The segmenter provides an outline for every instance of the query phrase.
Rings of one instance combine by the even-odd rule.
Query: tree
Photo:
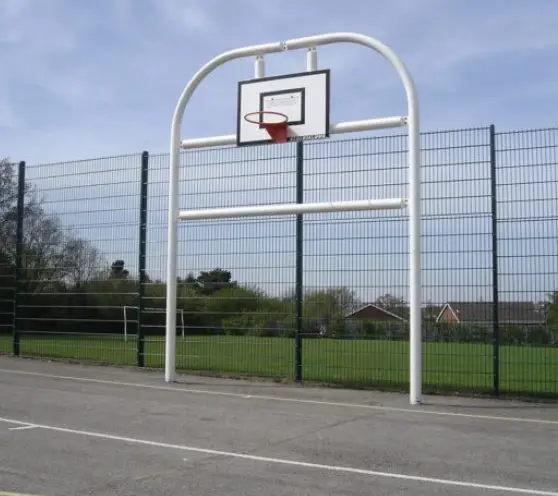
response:
[[[89,276],[91,267],[99,264],[99,254],[88,242],[65,233],[57,217],[46,212],[35,186],[26,183],[24,188],[23,233],[23,282],[28,293],[39,293],[50,288],[55,284],[71,285]],[[0,163],[0,252],[4,260],[13,265],[15,264],[16,245],[18,182],[15,166],[4,158]]]
[[[308,291],[304,295],[304,307],[306,315],[316,318],[324,318],[330,316],[344,316],[353,311],[362,304],[356,296],[355,292],[344,286]]]
[[[548,326],[558,327],[558,291],[556,291],[551,294],[549,298],[549,302],[545,305],[546,309],[546,322]]]
[[[65,246],[64,258],[65,262],[66,278],[69,285],[79,288],[85,282],[93,279],[102,277],[102,259],[97,249],[91,246],[85,241],[79,238],[69,239]]]
[[[393,295],[389,293],[380,296],[375,300],[375,304],[379,307],[384,309],[394,314],[402,317],[407,318],[409,313],[408,306],[404,298]]]
[[[14,181],[14,172],[13,167],[6,159],[0,162],[0,332],[12,324],[13,318],[11,314],[13,309],[15,265],[15,261],[12,255],[12,244],[15,240],[11,232],[11,223],[9,218],[12,208],[15,203],[17,196],[17,185]]]
[[[344,286],[308,291],[304,295],[303,303],[304,325],[306,333],[332,336],[333,335],[342,335],[344,332],[346,315],[347,315],[363,304],[356,296],[355,292]]]
[[[196,289],[200,294],[211,295],[223,289],[237,286],[236,281],[232,281],[232,275],[230,271],[219,268],[216,268],[209,271],[200,271],[199,275],[195,279],[191,272],[184,281],[185,284]]]
[[[232,275],[230,271],[219,268],[215,268],[210,271],[201,271],[197,279],[198,283],[216,283],[227,284],[231,283]]]
[[[15,247],[15,222],[17,219],[16,212],[17,192],[18,188],[14,165],[10,163],[7,159],[0,160],[0,253],[6,262],[7,259],[13,264],[13,251]]]
[[[431,300],[426,301],[426,302],[423,314],[423,318],[425,323],[434,323],[440,311],[439,307],[434,304]]]
[[[13,265],[6,255],[0,252],[0,334],[6,330],[10,330],[13,323],[14,286],[14,280],[15,271]]]
[[[127,279],[129,275],[129,271],[124,268],[125,264],[124,260],[116,260],[112,263],[109,278],[112,279]]]

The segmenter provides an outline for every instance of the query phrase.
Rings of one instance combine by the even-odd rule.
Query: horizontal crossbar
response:
[[[339,123],[330,125],[330,134],[337,134],[375,130],[405,126],[407,123],[407,117],[403,116],[390,117],[357,121]],[[186,149],[222,146],[236,144],[237,140],[236,133],[230,135],[226,135],[211,137],[190,139],[181,141],[181,148]]]
[[[329,202],[298,204],[278,204],[249,206],[194,210],[184,210],[179,212],[178,217],[179,220],[191,220],[214,219],[246,217],[290,215],[309,213],[323,213],[357,211],[374,210],[382,210],[404,208],[408,205],[406,199],[397,198],[395,199],[364,200]]]

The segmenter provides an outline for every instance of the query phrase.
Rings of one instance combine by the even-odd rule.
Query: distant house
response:
[[[493,320],[493,302],[485,301],[462,302],[452,301],[441,305],[430,305],[423,307],[422,312],[423,321],[442,323],[468,323],[491,324]],[[524,325],[530,325],[545,324],[545,309],[535,302],[521,301],[505,301],[499,303],[499,319],[500,323]],[[403,307],[399,309],[386,309],[372,303],[369,303],[347,314],[345,318],[349,320],[375,322],[409,322],[409,307]]]
[[[444,305],[436,318],[436,323],[466,323],[491,324],[493,320],[493,312],[494,306],[492,302],[449,302]],[[507,301],[498,303],[498,317],[500,323],[527,325],[543,324],[545,321],[545,310],[534,302],[520,301]]]
[[[406,318],[391,311],[371,303],[369,303],[350,313],[344,316],[346,319],[363,321],[378,322],[407,322]]]
[[[374,322],[408,322],[409,318],[409,307],[402,307],[398,309],[394,309],[388,310],[372,303],[370,303],[346,315],[346,319]],[[440,312],[442,307],[440,306],[428,305],[422,308],[422,317],[424,321],[434,321]]]

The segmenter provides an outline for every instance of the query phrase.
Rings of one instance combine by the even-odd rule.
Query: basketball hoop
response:
[[[246,121],[254,124],[258,124],[263,126],[271,137],[274,142],[279,143],[283,143],[287,142],[288,120],[288,116],[282,113],[270,111],[257,111],[246,114],[244,118]],[[261,116],[269,115],[276,116],[283,118],[285,120],[273,122],[262,122],[259,120],[253,120],[248,117],[256,115]]]

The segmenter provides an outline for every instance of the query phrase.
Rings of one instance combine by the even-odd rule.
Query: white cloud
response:
[[[74,36],[76,25],[81,23],[74,18],[71,23],[64,15],[64,10],[60,1],[44,2],[32,2],[28,0],[10,0],[1,4],[0,11],[0,42],[13,44],[18,46],[12,46],[11,50],[21,50],[26,55],[35,58],[57,54],[67,54],[75,48],[75,40]]]
[[[196,34],[205,33],[215,28],[213,20],[208,8],[205,3],[199,0],[149,0],[150,5],[159,17],[159,20],[162,24],[163,29],[172,29],[183,33],[189,30],[194,30]]]
[[[421,92],[424,129],[460,124],[459,112],[465,124],[486,124],[486,111],[503,117],[514,113],[514,103],[504,97],[509,92],[528,94],[531,83],[545,89],[552,98],[556,78],[537,70],[527,84],[524,74],[517,74],[504,86],[497,80],[504,78],[498,57],[522,53],[545,54],[558,36],[553,24],[554,3],[505,2],[463,2],[392,0],[371,3],[367,0],[354,1],[349,5],[333,0],[297,3],[297,8],[275,2],[247,0],[232,2],[160,0],[100,0],[94,5],[58,0],[39,2],[9,0],[1,3],[0,34],[6,46],[0,55],[0,64],[10,68],[0,81],[0,90],[6,110],[3,120],[27,123],[44,136],[56,134],[56,156],[47,156],[42,149],[26,159],[39,160],[75,158],[84,152],[67,137],[74,134],[95,135],[99,154],[122,147],[122,152],[148,147],[167,151],[169,121],[179,93],[195,71],[216,54],[235,47],[335,30],[349,30],[370,34],[392,46],[410,67]],[[354,45],[333,45],[319,49],[319,66],[332,68],[333,120],[391,115],[404,109],[404,96],[395,72],[378,56]],[[197,91],[188,110],[188,136],[203,136],[233,132],[237,80],[252,77],[252,60],[235,61],[212,74]],[[302,70],[305,64],[303,51],[267,57],[268,74]],[[12,136],[10,154],[30,154],[27,138],[24,133]],[[530,115],[546,115],[539,103]],[[489,106],[479,104],[493,96]],[[33,119],[37,111],[42,118]]]
[[[20,18],[23,13],[31,7],[28,0],[5,0],[0,3],[0,18],[7,22],[11,22]]]
[[[6,99],[2,98],[0,93],[0,128],[6,128],[13,129],[22,128],[23,122],[21,117],[17,111],[11,103]]]
[[[414,44],[410,38],[407,43],[409,64],[420,79],[422,84],[437,87],[451,85],[458,79],[465,83],[468,76],[463,74],[463,70],[472,69],[488,60],[493,61],[492,71],[497,78],[500,57],[517,56],[558,48],[558,32],[555,28],[555,20],[558,16],[558,3],[537,3],[529,2],[515,3],[510,1],[506,3],[506,9],[500,9],[495,4],[491,13],[482,10],[489,6],[471,2],[471,9],[465,17],[460,10],[452,10],[453,4],[448,3],[437,15],[442,15],[443,21],[430,23],[426,36],[419,37]],[[509,88],[499,88],[505,91]]]

